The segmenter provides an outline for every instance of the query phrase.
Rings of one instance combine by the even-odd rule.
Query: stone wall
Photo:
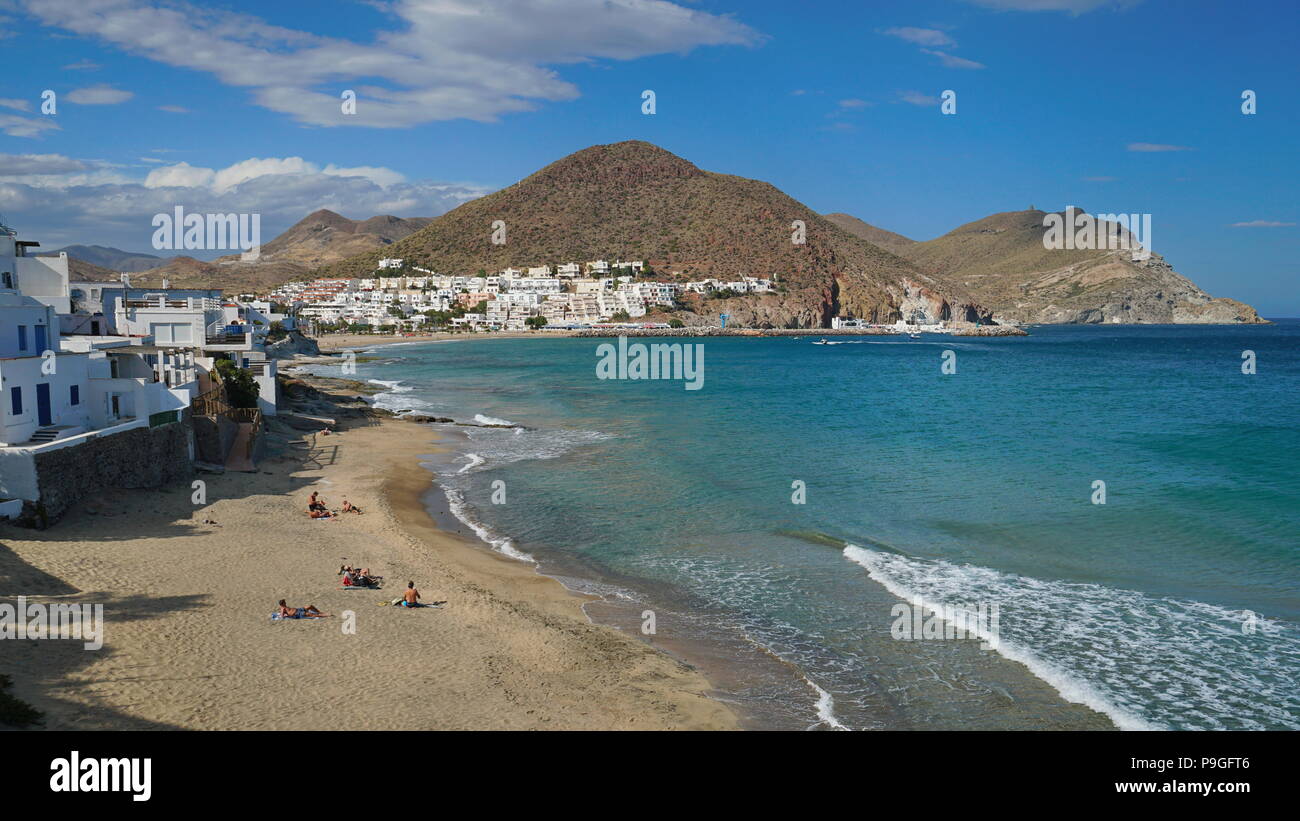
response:
[[[200,461],[218,465],[224,465],[231,446],[239,431],[239,425],[223,414],[217,414],[209,416],[194,416],[193,422],[196,445],[196,458]]]
[[[22,513],[16,521],[20,525],[42,529],[54,523],[81,499],[99,492],[104,488],[152,488],[190,478],[193,473],[191,450],[192,428],[188,408],[181,420],[151,428],[138,428],[90,440],[82,444],[34,455],[40,497],[37,502],[24,502]]]

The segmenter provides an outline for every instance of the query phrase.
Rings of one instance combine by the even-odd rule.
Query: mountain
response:
[[[388,215],[378,216],[362,221],[348,219],[332,211],[321,209],[311,214],[269,242],[263,243],[259,262],[284,262],[300,264],[310,268],[327,264],[386,246],[411,234],[427,225],[431,220],[427,218],[412,218],[404,219]]]
[[[141,271],[164,264],[169,260],[154,255],[124,251],[116,248],[94,245],[72,245],[53,251],[40,251],[37,256],[57,256],[61,252],[66,252],[70,257],[103,269],[131,272]]]
[[[164,279],[173,287],[223,288],[227,293],[265,292],[287,281],[305,278],[313,268],[338,261],[374,249],[381,249],[427,225],[430,218],[402,218],[386,215],[377,216],[364,220],[352,220],[323,208],[309,215],[273,239],[262,244],[257,262],[243,262],[238,254],[226,255],[209,262],[186,256],[173,257],[165,260],[155,258],[155,265],[132,275],[131,282],[136,287],[161,287]]]
[[[1213,298],[1175,271],[1163,257],[1153,252],[1147,260],[1132,260],[1130,250],[1055,250],[1044,248],[1044,211],[1028,210],[1000,213],[961,226],[940,237],[900,248],[898,252],[935,278],[969,292],[976,300],[992,309],[995,317],[1020,323],[1263,323],[1254,308],[1229,298]]]
[[[843,213],[830,213],[823,215],[826,219],[834,223],[851,234],[896,254],[900,254],[909,246],[916,244],[916,241],[902,235],[879,228],[850,215]]]
[[[838,314],[889,322],[901,316],[942,317],[971,321],[988,315],[962,288],[946,286],[906,261],[850,233],[765,182],[705,171],[666,150],[645,142],[631,141],[586,148],[551,164],[508,188],[469,202],[433,220],[428,226],[388,247],[330,265],[317,273],[322,276],[369,276],[381,257],[399,257],[439,273],[462,274],[572,261],[643,260],[653,268],[656,277],[679,280],[747,275],[776,278],[783,294],[706,300],[693,308],[705,318],[728,312],[736,323],[764,327],[821,327]],[[805,243],[793,243],[794,221],[805,223]],[[494,226],[505,225],[504,244],[493,243]]]

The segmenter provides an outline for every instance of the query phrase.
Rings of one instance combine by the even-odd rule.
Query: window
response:
[[[18,338],[18,348],[21,352],[27,350],[27,327],[22,325],[17,326]]]
[[[74,406],[79,405],[79,385],[72,385],[70,388],[70,404]]]
[[[11,414],[15,416],[21,415],[23,411],[22,402],[22,396],[21,387],[13,387],[11,390]]]

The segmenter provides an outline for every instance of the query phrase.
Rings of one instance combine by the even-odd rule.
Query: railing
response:
[[[209,310],[221,310],[223,306],[220,300],[203,297],[169,298],[162,296],[157,297],[135,298],[123,299],[123,305],[128,308],[194,309]]]
[[[241,423],[253,423],[259,426],[262,420],[262,414],[259,408],[230,408],[226,413],[227,417],[234,421]]]
[[[250,423],[249,436],[246,443],[246,456],[251,464],[254,460],[254,453],[262,431],[263,423],[262,411],[256,408],[232,408],[227,415],[233,420],[242,423]]]
[[[194,398],[191,403],[194,413],[203,416],[213,416],[225,414],[231,409],[224,396],[224,389],[219,386]]]
[[[206,336],[206,344],[211,345],[240,345],[247,344],[250,340],[250,333],[219,333],[215,334],[210,332]]]

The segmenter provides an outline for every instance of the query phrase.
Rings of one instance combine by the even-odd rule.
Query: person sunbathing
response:
[[[282,618],[290,619],[311,618],[323,618],[329,615],[322,612],[313,605],[309,605],[304,608],[298,608],[288,607],[285,600],[283,599],[278,602],[278,615]]]
[[[359,514],[363,513],[362,512],[359,507],[352,505],[349,501],[345,499],[342,504],[341,512],[353,512]]]
[[[313,509],[309,511],[310,517],[314,519],[328,519],[333,517],[333,514],[327,509],[322,508],[320,509]]]

